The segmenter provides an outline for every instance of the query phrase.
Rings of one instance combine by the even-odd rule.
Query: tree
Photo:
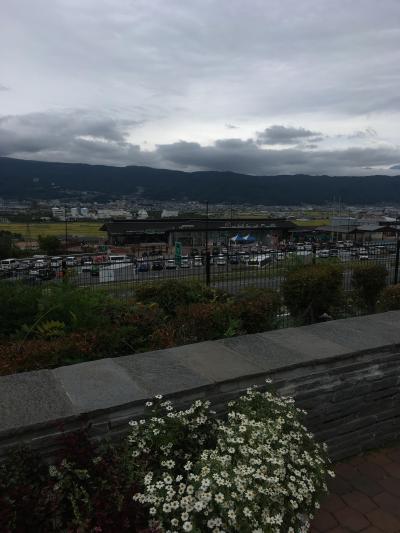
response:
[[[61,247],[61,243],[59,239],[55,236],[43,236],[39,235],[38,240],[40,249],[48,255],[53,255],[59,252],[59,251]]]
[[[6,231],[0,231],[0,259],[4,259],[7,258],[12,257],[14,249],[12,238],[12,234],[10,232]]]

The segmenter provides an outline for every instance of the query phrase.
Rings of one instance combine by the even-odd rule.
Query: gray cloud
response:
[[[226,170],[260,175],[305,173],[341,175],[352,174],[358,175],[379,171],[396,172],[400,158],[400,150],[386,145],[332,149],[321,149],[311,142],[278,150],[259,144],[259,136],[243,140],[239,138],[218,139],[208,145],[185,141],[158,144],[153,150],[143,150],[139,145],[129,142],[129,128],[142,126],[132,120],[116,120],[105,115],[74,110],[66,112],[54,112],[0,117],[0,155],[54,161],[98,163],[114,165],[124,165],[129,164],[189,170]],[[293,128],[290,132],[284,131],[286,144],[290,134],[308,140],[314,138],[315,132],[301,128]]]
[[[272,145],[289,145],[298,143],[299,141],[308,140],[316,142],[323,139],[320,132],[313,131],[300,127],[289,127],[282,125],[273,125],[268,127],[263,131],[257,133],[257,140],[259,144]]]
[[[400,134],[396,125],[400,117],[400,2],[396,0],[337,0],[269,0],[222,0],[217,2],[210,0],[138,0],[131,2],[124,0],[19,0],[2,4],[0,46],[2,51],[0,141],[0,154],[39,159],[115,164],[141,164],[190,169],[227,169],[254,173],[307,172],[340,174],[373,172],[377,169],[399,165]],[[228,131],[237,139],[222,139]]]

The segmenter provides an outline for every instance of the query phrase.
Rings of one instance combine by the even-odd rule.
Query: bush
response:
[[[322,314],[329,313],[341,301],[342,293],[342,270],[339,265],[329,264],[322,264],[318,265],[308,265],[296,268],[288,272],[287,276],[282,285],[282,291],[285,303],[289,310],[292,316],[302,323],[308,323],[317,321]]]
[[[241,325],[240,318],[236,315],[233,307],[228,303],[198,303],[187,306],[178,308],[174,322],[176,334],[175,338],[177,344],[182,344],[199,342],[207,340],[213,340],[232,336],[238,334],[241,330]]]
[[[379,298],[379,310],[383,311],[400,310],[400,284],[395,284],[397,285],[392,285],[385,288],[382,292]]]
[[[0,466],[0,522],[5,533],[58,532],[72,532],[87,533],[97,531],[116,533],[123,531],[136,532],[143,531],[145,515],[144,509],[132,500],[132,492],[138,486],[128,456],[126,447],[106,445],[96,449],[84,433],[80,432],[64,438],[59,460],[50,468],[37,456],[24,450],[18,451]]]
[[[211,288],[196,280],[192,281],[185,281],[170,280],[155,284],[145,284],[138,286],[135,290],[135,294],[138,301],[145,303],[156,303],[169,315],[175,315],[178,308],[187,305],[197,303],[207,303],[205,302],[224,300],[226,296],[222,292]]]
[[[4,282],[0,284],[0,337],[4,337],[12,335],[26,323],[31,323],[33,317],[35,317],[38,311],[38,303],[43,290],[38,287],[28,287],[21,283],[16,282],[12,283],[8,282]]]
[[[280,298],[278,292],[268,289],[261,289],[249,288],[238,295],[233,304],[235,314],[240,320],[242,329],[244,333],[255,333],[270,330],[275,328],[277,323],[277,315],[280,309]]]
[[[87,288],[78,288],[65,282],[61,284],[49,286],[44,290],[39,302],[38,309],[35,319],[40,322],[41,320],[46,321],[50,320],[63,322],[68,331],[87,329],[103,326],[109,321],[105,311],[106,306],[112,305],[113,299],[104,292]]]
[[[0,375],[4,375],[24,371],[38,370],[44,368],[53,368],[61,365],[77,363],[86,360],[96,359],[103,356],[100,352],[96,350],[96,335],[92,332],[76,332],[65,336],[52,339],[29,339],[22,341],[10,341],[0,344]]]
[[[134,353],[150,349],[151,345],[150,339],[153,333],[163,326],[165,322],[165,317],[164,313],[157,304],[145,304],[131,301],[117,307],[113,306],[105,310],[109,319],[109,326],[96,332],[96,350],[105,355],[120,355],[128,353]]]
[[[379,295],[386,285],[387,270],[384,266],[372,263],[354,265],[352,276],[352,285],[361,303],[369,313],[373,313],[375,311]]]
[[[143,470],[144,490],[135,494],[134,499],[150,507],[150,525],[159,526],[162,531],[224,531],[245,533],[259,531],[273,531],[285,533],[306,533],[309,529],[309,522],[319,505],[319,500],[326,490],[327,460],[325,451],[300,422],[301,412],[295,408],[291,399],[277,397],[268,392],[258,392],[250,388],[246,395],[229,404],[227,420],[214,420],[208,402],[197,401],[187,410],[176,411],[169,401],[149,405],[150,416],[139,423],[132,422],[132,432],[129,439],[133,457]]]

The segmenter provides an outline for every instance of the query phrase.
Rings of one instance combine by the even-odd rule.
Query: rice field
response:
[[[0,230],[7,231],[22,235],[25,239],[30,238],[36,239],[39,235],[44,236],[49,236],[47,235],[63,237],[65,234],[65,226],[64,222],[55,222],[43,223],[39,222],[30,224],[24,223],[0,223]],[[100,221],[95,221],[91,222],[68,222],[68,236],[89,237],[95,237],[104,238],[108,235],[98,229],[104,224]]]

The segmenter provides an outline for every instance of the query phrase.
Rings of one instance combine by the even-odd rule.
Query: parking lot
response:
[[[268,287],[278,289],[287,269],[299,264],[320,263],[331,261],[346,265],[344,271],[344,285],[349,285],[351,281],[351,269],[355,262],[377,262],[385,265],[388,271],[388,282],[392,283],[395,279],[396,243],[371,243],[357,244],[339,241],[328,243],[285,243],[273,250],[264,246],[228,249],[221,247],[210,248],[208,258],[205,250],[192,250],[178,257],[154,253],[137,257],[127,254],[87,254],[49,257],[41,255],[20,259],[9,258],[0,262],[0,280],[21,281],[28,284],[47,283],[58,283],[65,279],[79,286],[94,286],[133,285],[140,282],[167,279],[197,279],[225,289],[231,288],[233,292],[247,286]]]

